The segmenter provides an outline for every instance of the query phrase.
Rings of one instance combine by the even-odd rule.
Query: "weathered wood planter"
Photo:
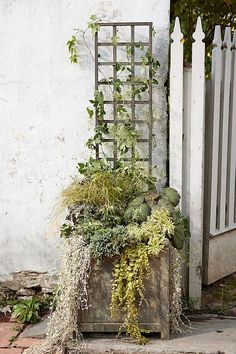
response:
[[[161,339],[169,339],[169,246],[161,253],[159,257],[151,259],[151,276],[146,282],[146,297],[147,303],[144,303],[140,309],[140,321],[141,327],[150,330],[150,332],[161,332]],[[112,264],[110,260],[105,260],[100,270],[92,270],[90,277],[88,294],[89,298],[89,309],[80,313],[81,332],[117,332],[121,324],[113,319],[110,314],[111,291],[112,269]]]

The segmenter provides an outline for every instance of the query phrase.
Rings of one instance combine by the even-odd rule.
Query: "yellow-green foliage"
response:
[[[132,248],[126,248],[123,252],[118,262],[115,264],[113,272],[112,294],[111,307],[111,316],[119,320],[120,317],[124,317],[124,325],[126,328],[126,333],[138,341],[139,344],[146,344],[146,338],[142,336],[138,321],[138,317],[139,313],[137,305],[137,299],[141,305],[145,295],[144,278],[150,274],[150,268],[148,258],[147,245],[142,243]]]
[[[63,190],[61,197],[62,205],[66,207],[76,204],[83,203],[104,206],[116,206],[121,207],[133,197],[146,190],[147,186],[145,178],[134,172],[130,173],[119,171],[100,171],[93,174],[93,175],[82,180],[74,180],[67,188]]]
[[[141,241],[134,247],[125,248],[114,267],[113,274],[111,309],[111,316],[115,318],[123,317],[127,334],[138,341],[139,344],[145,344],[147,340],[142,334],[142,331],[139,326],[138,317],[139,313],[137,303],[141,304],[145,298],[145,292],[144,279],[150,275],[150,271],[149,256],[157,256],[165,247],[166,234],[171,235],[174,231],[174,226],[168,210],[162,209],[154,211],[152,215],[148,217],[148,220],[140,225],[133,225],[128,227],[129,236],[135,237]]]
[[[139,239],[143,242],[146,242],[148,247],[148,251],[150,255],[158,255],[165,246],[165,242],[166,236],[171,236],[174,232],[174,224],[170,215],[169,211],[166,209],[158,209],[151,214],[148,218],[146,222],[144,222],[140,225],[129,225],[128,228],[129,235],[135,237]]]

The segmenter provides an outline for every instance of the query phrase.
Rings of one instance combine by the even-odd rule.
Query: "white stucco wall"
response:
[[[95,14],[104,20],[131,21],[153,21],[157,34],[154,45],[162,65],[161,69],[160,86],[164,83],[167,64],[169,13],[169,0],[115,0],[111,1],[89,0],[0,0],[0,7],[0,279],[6,278],[10,272],[22,270],[51,271],[56,267],[58,240],[51,222],[56,199],[63,186],[69,184],[70,176],[76,174],[76,164],[87,157],[85,142],[90,135],[85,107],[94,90],[94,64],[87,53],[82,50],[80,66],[70,64],[65,43],[71,36],[73,28],[85,28],[89,15]],[[160,89],[158,94],[159,116],[157,143],[158,148],[155,153],[155,160],[161,168],[165,168],[166,154],[166,103],[164,90]]]

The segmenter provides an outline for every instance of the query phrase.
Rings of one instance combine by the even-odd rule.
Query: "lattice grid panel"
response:
[[[119,103],[130,109],[130,120],[135,130],[138,126],[146,125],[147,129],[146,138],[141,133],[137,140],[140,151],[147,151],[146,156],[139,156],[138,160],[147,162],[151,170],[152,166],[152,142],[153,134],[152,130],[153,122],[152,95],[152,64],[148,65],[147,75],[148,83],[147,97],[139,100],[133,92],[132,88],[141,84],[136,80],[132,80],[143,65],[141,59],[136,59],[136,50],[141,46],[148,49],[152,56],[152,35],[153,27],[152,22],[115,22],[113,23],[100,23],[100,29],[95,35],[95,90],[104,90],[104,85],[108,85],[112,87],[113,94],[117,91],[114,82],[109,82],[101,79],[99,74],[104,68],[111,71],[113,80],[117,80],[117,65],[123,65],[130,68],[131,80],[127,80],[121,81],[122,87],[131,87],[131,93],[129,99],[125,99],[120,102],[114,99],[113,95],[108,98],[104,97],[104,103],[105,107],[109,105],[111,109],[109,116],[104,119],[103,123],[112,124],[117,127],[120,124],[124,124],[124,121],[119,119],[117,112],[117,108]],[[130,40],[120,41],[118,40],[115,44],[111,39],[111,35],[109,40],[102,41],[99,37],[102,29],[109,29],[112,36],[117,36],[119,30],[124,27],[126,31],[130,32]],[[112,144],[111,155],[107,159],[111,161],[117,161],[118,155],[116,139],[112,138],[103,139],[103,143]],[[130,58],[125,60],[119,60],[118,56],[120,48],[126,49],[128,45],[130,48]],[[137,39],[137,28],[143,28],[147,35],[147,40],[142,41]],[[103,60],[101,53],[102,49],[108,49],[111,53],[111,60]],[[97,144],[96,151],[96,158],[99,159],[102,157],[101,148]],[[146,109],[145,119],[137,115],[142,110],[142,108]],[[130,156],[123,159],[130,160],[134,157],[135,151],[134,146]],[[95,111],[96,127],[100,124],[97,113]],[[145,144],[145,146],[139,144]]]

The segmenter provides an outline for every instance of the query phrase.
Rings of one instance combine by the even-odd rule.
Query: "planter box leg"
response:
[[[164,340],[168,340],[170,337],[170,328],[169,309],[170,307],[169,298],[169,251],[170,253],[169,247],[167,247],[160,258],[161,264],[160,269],[161,267],[160,282],[160,311],[161,333],[161,339]]]

